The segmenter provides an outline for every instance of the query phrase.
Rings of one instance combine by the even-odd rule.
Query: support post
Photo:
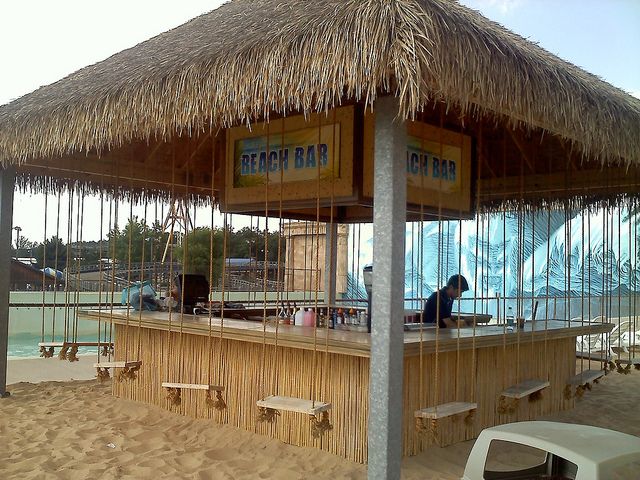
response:
[[[325,304],[335,306],[336,296],[337,268],[337,250],[338,224],[334,222],[332,223],[326,223],[325,242],[325,254],[324,277],[324,296]]]
[[[0,277],[0,398],[8,397],[10,393],[6,390],[7,370],[8,344],[9,303],[10,287],[11,255],[12,222],[13,208],[13,197],[15,185],[15,172],[14,168],[4,169],[0,168],[0,272],[4,272]]]
[[[372,317],[368,436],[368,479],[400,479],[402,453],[403,357],[403,323],[405,271],[406,185],[406,127],[404,122],[394,120],[398,111],[398,100],[394,97],[385,97],[375,100],[374,194]]]

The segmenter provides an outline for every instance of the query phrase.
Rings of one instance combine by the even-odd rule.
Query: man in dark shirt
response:
[[[435,292],[430,296],[425,304],[423,315],[423,322],[429,324],[435,324],[437,317],[440,328],[454,328],[467,325],[465,321],[461,320],[459,325],[457,320],[451,318],[452,307],[454,300],[462,295],[462,293],[469,290],[468,284],[465,278],[461,275],[457,274],[452,276],[447,283],[447,286]],[[438,305],[438,296],[440,299]]]

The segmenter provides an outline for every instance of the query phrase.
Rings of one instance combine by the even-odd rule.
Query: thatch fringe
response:
[[[75,179],[61,178],[32,174],[28,172],[18,172],[16,176],[16,187],[21,193],[38,194],[51,194],[66,193],[73,191],[86,196],[97,196],[102,193],[106,201],[111,201],[117,197],[121,201],[133,201],[134,205],[142,205],[144,201],[169,203],[179,198],[185,199],[188,205],[199,207],[208,207],[212,205],[218,205],[218,199],[209,196],[192,194],[186,195],[172,195],[170,191],[157,189],[144,188],[140,187],[105,185],[89,181],[82,181]]]
[[[640,201],[640,192],[636,193],[608,193],[606,194],[573,196],[568,198],[536,198],[510,199],[490,201],[481,204],[479,212],[480,215],[488,215],[505,212],[514,212],[528,213],[536,211],[559,211],[567,209],[571,211],[577,211],[594,212],[603,208],[619,208],[623,205],[625,208],[638,205]]]
[[[388,93],[398,96],[401,116],[408,119],[434,101],[443,101],[469,115],[506,119],[513,127],[540,128],[569,140],[575,149],[603,162],[623,159],[627,164],[640,163],[640,101],[553,55],[477,13],[450,0],[329,0],[310,2],[299,0],[235,0],[212,12],[95,64],[0,108],[0,160],[4,165],[44,157],[54,157],[94,148],[101,152],[136,139],[168,139],[176,135],[250,122],[273,112],[286,115],[290,111],[323,111],[347,98],[371,105],[378,95]]]

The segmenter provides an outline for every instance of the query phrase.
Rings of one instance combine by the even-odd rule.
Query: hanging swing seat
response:
[[[597,380],[604,376],[605,372],[604,370],[586,370],[572,377],[568,380],[567,385],[574,386],[586,385],[588,383],[592,383]]]
[[[94,368],[131,368],[140,367],[143,363],[140,361],[108,361],[104,362],[94,363]]]
[[[508,388],[501,393],[501,396],[508,398],[521,399],[550,386],[550,383],[547,381],[535,380],[528,380],[515,385]]]
[[[38,347],[53,347],[60,348],[66,345],[66,342],[39,342],[38,345]]]
[[[578,358],[582,358],[595,361],[605,362],[612,361],[612,356],[605,352],[601,352],[577,351],[575,356]]]
[[[183,389],[202,390],[209,391],[219,391],[221,392],[225,390],[225,387],[216,385],[202,384],[173,383],[169,382],[162,382],[162,388]]]
[[[640,358],[634,358],[628,359],[619,358],[615,360],[615,363],[625,365],[631,365],[635,366],[636,365],[640,365]]]
[[[460,414],[469,412],[478,408],[477,403],[457,402],[452,402],[414,411],[414,415],[416,418],[439,419],[454,416]]]
[[[269,396],[264,399],[257,401],[257,406],[274,410],[301,413],[311,415],[315,415],[330,410],[332,405],[328,403],[297,398],[293,397],[277,396]]]
[[[113,346],[113,342],[39,342],[37,347],[54,347],[58,348],[74,346],[83,347],[92,347]]]

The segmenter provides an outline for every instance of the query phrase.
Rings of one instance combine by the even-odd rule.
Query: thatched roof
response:
[[[322,110],[346,98],[372,103],[378,95],[388,92],[400,98],[400,114],[408,118],[431,102],[442,100],[461,109],[463,113],[498,115],[498,121],[542,129],[567,139],[589,158],[640,164],[640,101],[451,0],[235,0],[212,12],[86,68],[0,108],[0,161],[13,163],[41,157],[53,157],[80,151],[117,147],[133,139],[166,138],[195,129],[202,130],[244,122],[275,112]]]

